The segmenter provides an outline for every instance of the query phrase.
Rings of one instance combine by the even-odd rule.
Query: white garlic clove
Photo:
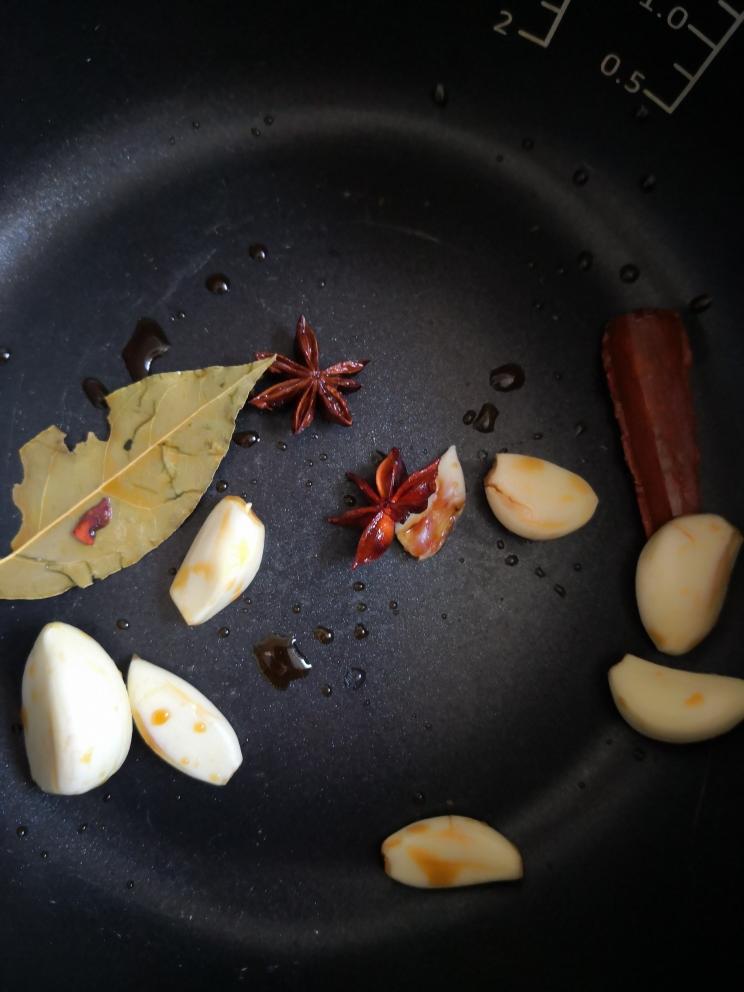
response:
[[[440,550],[453,528],[464,507],[466,499],[465,481],[455,447],[453,444],[440,458],[438,467],[435,492],[429,497],[427,508],[420,513],[410,515],[405,522],[396,525],[396,537],[408,553],[419,559],[424,559],[432,556]]]
[[[547,540],[561,537],[582,527],[592,518],[598,503],[597,495],[588,483],[577,474],[545,460],[520,454],[504,453],[497,456],[484,481],[486,496],[491,510],[503,526],[517,535],[533,540]]]
[[[609,671],[609,682],[614,701],[621,715],[638,732],[650,738],[671,743],[686,743],[704,740],[727,732],[744,719],[744,680],[731,677],[683,671],[652,663],[638,657],[628,654]]]
[[[180,677],[135,655],[129,666],[127,685],[134,721],[142,738],[157,755],[177,769],[194,778],[216,785],[225,785],[243,761],[238,739],[228,720],[202,693]]]
[[[122,675],[110,657],[94,639],[74,626],[53,621],[42,628],[28,657],[22,680],[22,714],[25,744],[32,778],[46,792],[65,795],[74,795],[84,793],[102,784],[120,768],[129,751],[132,733],[132,717]]]
[[[397,881],[410,886],[422,888],[444,888],[518,879],[523,876],[523,865],[520,852],[509,840],[485,823],[468,817],[449,815],[424,819],[408,825],[390,836],[383,843],[381,849],[387,874]]]
[[[689,651],[702,641],[715,625],[724,602],[732,569],[742,543],[742,534],[722,517],[710,514],[694,514],[673,519],[663,526],[649,539],[639,557],[636,573],[636,594],[639,611],[644,627],[657,648],[667,654],[678,655]]]
[[[188,625],[198,625],[210,619],[242,594],[258,572],[263,556],[265,532],[264,526],[252,509],[252,505],[233,495],[222,499],[212,510],[196,536],[170,587],[170,596]]]

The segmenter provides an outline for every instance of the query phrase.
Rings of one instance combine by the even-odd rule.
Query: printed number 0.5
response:
[[[641,88],[641,81],[645,79],[645,74],[635,69],[631,74],[629,80],[624,84],[623,88],[630,93],[637,93]]]
[[[503,35],[507,35],[506,27],[512,23],[513,15],[507,10],[500,10],[499,13],[502,19],[493,25],[493,30],[498,33]]]

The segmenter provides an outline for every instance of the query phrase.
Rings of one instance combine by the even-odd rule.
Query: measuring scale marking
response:
[[[520,28],[517,32],[520,36],[544,48],[549,46],[565,13],[570,5],[571,0],[565,0],[559,5],[554,4],[546,0],[540,0],[540,5],[545,9],[555,14],[550,28],[544,37],[539,37]]]
[[[677,62],[673,62],[673,68],[688,81],[672,103],[666,103],[648,88],[644,88],[643,92],[645,96],[666,112],[670,114],[674,112],[700,79],[715,58],[725,46],[744,20],[744,11],[738,12],[724,0],[717,0],[717,5],[727,13],[734,21],[718,42],[714,42],[691,23],[687,23],[686,28],[711,50],[694,74]]]

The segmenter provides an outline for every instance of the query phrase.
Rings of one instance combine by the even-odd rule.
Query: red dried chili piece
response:
[[[320,369],[317,335],[302,314],[297,321],[295,343],[297,352],[304,365],[283,355],[277,355],[275,361],[268,371],[286,377],[284,381],[272,386],[258,394],[249,402],[255,407],[266,410],[276,409],[292,399],[297,400],[292,425],[293,433],[299,433],[313,422],[316,404],[320,401],[328,419],[344,426],[352,426],[352,417],[348,403],[341,393],[359,390],[362,384],[348,377],[356,374],[364,368],[368,360],[339,362],[323,370]],[[274,352],[256,352],[256,360],[270,357]]]
[[[412,513],[422,512],[426,507],[430,496],[436,489],[439,458],[425,468],[408,476],[398,448],[392,448],[377,469],[374,489],[368,482],[351,472],[347,473],[347,478],[357,486],[370,505],[352,509],[339,516],[328,518],[328,522],[342,526],[363,527],[353,564],[354,569],[377,559],[385,552],[394,539],[396,523],[402,523]]]
[[[94,544],[97,532],[108,525],[112,517],[112,509],[109,497],[105,497],[84,513],[79,520],[73,531],[73,536],[82,543],[90,546]]]

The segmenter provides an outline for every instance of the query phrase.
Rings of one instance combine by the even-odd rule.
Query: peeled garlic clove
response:
[[[177,769],[194,778],[216,785],[225,785],[243,761],[238,739],[231,725],[220,711],[200,692],[180,677],[134,655],[129,667],[127,685],[134,721],[142,738],[157,755]]]
[[[32,778],[43,791],[56,794],[73,795],[84,793],[102,784],[119,769],[129,751],[132,733],[132,716],[122,676],[111,658],[93,638],[75,627],[61,622],[51,622],[42,628],[28,657],[22,680],[22,710],[25,744]]]
[[[704,740],[727,732],[744,719],[744,680],[730,677],[676,670],[666,666],[658,665],[628,654],[609,671],[609,683],[616,706],[625,720],[640,733],[657,740],[673,743],[686,743]]]
[[[428,558],[440,550],[453,528],[457,519],[463,511],[466,499],[465,481],[454,444],[440,458],[438,467],[435,492],[429,497],[427,508],[420,513],[410,515],[405,522],[396,525],[396,537],[408,553],[419,559]]]
[[[383,843],[381,849],[387,874],[398,882],[420,888],[439,888],[471,885],[497,881],[520,879],[523,874],[522,858],[517,848],[502,835],[485,823],[468,817],[449,815],[420,820],[405,827],[388,837]]]
[[[638,606],[643,625],[657,648],[668,654],[677,655],[689,651],[702,641],[715,625],[723,605],[731,572],[742,543],[742,534],[722,517],[710,514],[696,514],[676,518],[663,526],[648,540],[639,558],[636,573],[636,593]]]
[[[582,527],[593,515],[598,503],[597,495],[583,478],[559,466],[541,459],[518,454],[505,453],[498,455],[484,481],[486,496],[492,511],[503,526],[517,535],[533,540],[546,540],[561,537]]]
[[[264,525],[252,510],[252,505],[234,496],[229,496],[222,499],[213,509],[200,529],[174,579],[170,589],[170,596],[188,625],[198,625],[208,620],[241,595],[256,575],[262,560],[265,532]]]

